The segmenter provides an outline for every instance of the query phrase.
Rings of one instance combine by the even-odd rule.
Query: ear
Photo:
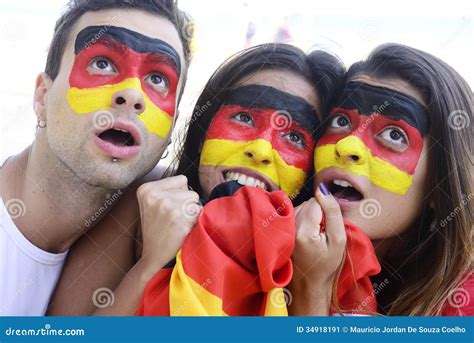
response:
[[[34,100],[33,104],[34,110],[39,121],[46,122],[46,108],[47,94],[52,84],[52,80],[50,78],[46,73],[42,72],[37,76],[35,85]]]

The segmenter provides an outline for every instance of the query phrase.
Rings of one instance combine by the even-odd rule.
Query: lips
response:
[[[126,122],[115,122],[108,127],[96,132],[95,143],[106,155],[116,159],[128,159],[132,158],[138,154],[141,141],[141,137],[137,128],[133,124]]]
[[[321,172],[320,175],[322,181],[328,188],[331,193],[335,198],[341,207],[356,206],[358,202],[364,199],[364,194],[362,190],[362,186],[359,181],[350,175],[343,172],[336,168],[330,168]]]
[[[243,168],[234,168],[223,171],[223,176],[225,181],[229,181],[236,180],[240,185],[254,187],[260,187],[268,191],[278,190],[280,188],[264,176],[259,173]]]

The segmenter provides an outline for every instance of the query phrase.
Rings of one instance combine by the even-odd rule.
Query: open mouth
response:
[[[117,122],[111,127],[96,133],[95,141],[97,146],[108,156],[112,158],[113,162],[119,159],[130,159],[138,154],[140,147],[140,135],[137,129],[131,123],[125,122]]]
[[[133,146],[135,145],[135,141],[133,137],[128,131],[120,129],[110,129],[105,131],[98,135],[99,138],[104,141],[120,147],[129,146]]]
[[[335,179],[328,183],[329,190],[333,195],[335,197],[341,200],[349,201],[353,202],[362,200],[364,198],[362,194],[349,182],[345,180]]]
[[[225,181],[236,181],[243,186],[258,187],[262,188],[268,191],[272,190],[272,188],[268,181],[256,173],[245,172],[241,171],[234,171],[230,170],[223,173]]]

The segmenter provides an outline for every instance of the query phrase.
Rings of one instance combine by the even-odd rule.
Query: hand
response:
[[[154,272],[160,269],[175,257],[182,244],[196,222],[202,207],[199,203],[199,196],[196,192],[188,190],[187,179],[185,176],[181,175],[153,182],[146,183],[140,186],[137,192],[137,195],[140,211],[143,241],[143,249],[141,261],[154,268]]]
[[[328,315],[334,281],[343,260],[346,242],[346,235],[342,215],[338,204],[332,195],[323,195],[319,187],[315,194],[315,198],[310,199],[296,208],[296,225],[297,229],[295,249],[293,254],[294,274],[290,287],[293,293],[293,297],[297,311],[301,314],[299,310],[304,309],[305,315],[311,314]],[[321,233],[320,228],[323,210],[325,215],[325,232]]]

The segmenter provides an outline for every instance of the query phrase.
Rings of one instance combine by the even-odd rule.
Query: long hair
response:
[[[473,109],[473,93],[465,81],[450,65],[425,52],[399,44],[385,44],[376,48],[369,56],[367,60],[357,63],[350,67],[346,75],[347,81],[360,73],[376,78],[394,78],[401,79],[415,88],[421,93],[426,104],[430,122],[428,162],[429,166],[429,190],[423,201],[424,207],[416,223],[403,234],[406,245],[396,251],[389,251],[382,261],[382,273],[373,280],[382,280],[389,276],[391,285],[377,296],[380,313],[390,315],[440,315],[446,302],[463,280],[464,276],[472,270],[473,235],[473,206],[471,200],[474,196],[472,192],[473,158],[472,151],[474,132],[471,124]]]
[[[249,48],[234,55],[220,66],[209,79],[197,101],[192,115],[187,126],[187,132],[182,147],[177,155],[178,166],[175,174],[182,174],[188,177],[188,184],[199,194],[203,194],[199,181],[199,170],[200,150],[208,128],[218,110],[230,91],[234,89],[240,81],[256,72],[267,69],[278,70],[289,70],[309,81],[317,90],[323,112],[323,116],[326,115],[334,97],[342,85],[345,71],[344,67],[337,57],[323,51],[314,51],[308,55],[298,48],[287,44],[270,44],[264,44]],[[300,194],[311,192],[312,186],[308,180]]]

